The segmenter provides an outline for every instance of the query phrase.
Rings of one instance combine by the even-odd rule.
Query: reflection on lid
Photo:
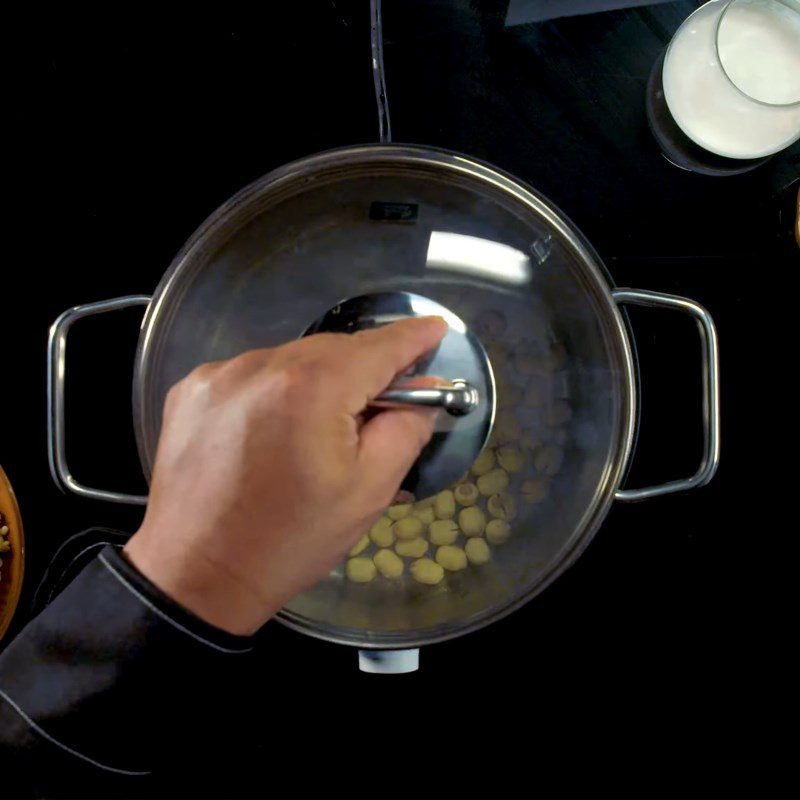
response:
[[[466,327],[463,321],[452,312],[441,306],[432,306],[426,297],[418,299],[412,295],[410,304],[413,317],[439,316],[444,319],[450,327],[460,333],[466,333]],[[359,321],[359,329],[379,327],[410,318],[408,313],[391,312],[389,313],[377,313],[370,317],[366,317]],[[420,299],[427,301],[420,303]]]
[[[475,276],[517,285],[528,283],[531,279],[531,266],[529,257],[521,251],[507,245],[478,237],[449,232],[433,231],[430,236],[425,267],[466,273]]]
[[[441,316],[448,323],[449,327],[462,334],[466,334],[466,327],[463,321],[447,308],[423,296],[407,293],[407,297],[414,315],[418,317],[425,316]]]

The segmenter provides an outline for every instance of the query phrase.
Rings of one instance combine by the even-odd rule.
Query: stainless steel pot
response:
[[[144,505],[147,498],[83,486],[68,471],[64,443],[64,386],[66,335],[77,319],[133,305],[146,307],[133,378],[133,416],[142,467],[149,480],[159,433],[163,401],[169,387],[198,364],[296,338],[347,298],[421,296],[453,312],[453,319],[486,347],[498,386],[496,402],[489,384],[482,385],[482,420],[499,420],[492,435],[496,443],[511,438],[537,449],[549,444],[564,454],[563,466],[548,464],[539,471],[549,493],[546,501],[522,508],[513,537],[485,567],[451,574],[436,588],[404,583],[348,584],[339,570],[293,601],[279,615],[284,623],[307,634],[369,650],[412,648],[467,633],[504,616],[535,596],[577,558],[599,527],[613,500],[639,500],[701,486],[712,478],[719,459],[719,403],[717,337],[711,316],[693,300],[654,292],[611,288],[595,252],[575,227],[542,196],[505,173],[465,156],[428,148],[380,145],[347,148],[315,155],[280,168],[242,190],[211,215],[177,255],[152,297],[137,295],[74,307],[60,316],[51,328],[49,359],[50,467],[56,483],[84,497]],[[702,341],[705,446],[701,464],[691,477],[641,489],[620,489],[635,430],[636,389],[631,344],[619,305],[633,304],[677,310],[696,318]],[[438,434],[443,442],[463,434],[477,419],[470,414],[461,420],[447,419]],[[553,402],[571,408],[571,419],[555,429],[544,421]]]

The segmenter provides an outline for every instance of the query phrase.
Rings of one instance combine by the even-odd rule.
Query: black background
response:
[[[394,141],[437,145],[477,156],[513,173],[553,199],[589,237],[618,284],[683,294],[704,303],[717,321],[721,345],[723,433],[722,464],[713,484],[692,493],[613,508],[603,528],[580,561],[529,606],[485,630],[423,650],[421,672],[395,679],[358,674],[354,652],[267,625],[259,658],[259,682],[231,728],[206,731],[193,759],[166,782],[143,785],[148,794],[508,796],[641,795],[797,795],[797,627],[794,420],[795,274],[800,263],[785,210],[800,169],[797,144],[752,174],[722,180],[682,172],[663,160],[646,126],[643,93],[650,67],[680,22],[697,4],[683,1],[504,28],[505,2],[386,1],[384,11],[385,58]],[[0,458],[15,487],[25,521],[29,570],[17,630],[42,571],[60,541],[91,524],[135,531],[142,511],[62,495],[48,477],[45,431],[45,349],[48,325],[69,305],[152,290],[182,243],[211,211],[239,188],[284,162],[325,148],[377,140],[367,2],[308,2],[163,8],[116,4],[100,11],[35,8],[8,17],[3,36],[6,84],[6,251],[2,263],[2,374]],[[139,311],[86,321],[70,335],[68,394],[69,457],[76,477],[97,487],[144,491],[130,424],[130,377]],[[699,347],[693,324],[668,313],[633,311],[632,316],[642,365],[642,432],[630,486],[691,473],[700,455]],[[225,702],[227,689],[209,678],[208,706]]]

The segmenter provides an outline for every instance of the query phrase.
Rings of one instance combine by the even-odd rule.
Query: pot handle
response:
[[[713,320],[707,310],[693,300],[673,295],[650,291],[625,288],[613,290],[612,295],[617,304],[629,304],[683,311],[695,318],[700,334],[702,346],[704,448],[702,460],[696,472],[689,478],[670,481],[659,485],[638,489],[619,489],[615,495],[616,499],[625,502],[637,501],[657,496],[686,490],[708,484],[718,468],[720,451],[720,417],[718,338]]]
[[[363,672],[375,674],[405,674],[419,670],[419,649],[392,650],[366,650],[360,649],[358,653],[359,669]]]
[[[64,393],[66,362],[66,347],[67,335],[73,323],[83,318],[111,311],[139,305],[147,306],[152,298],[146,295],[131,295],[73,307],[60,314],[50,328],[48,344],[48,376],[47,393],[48,415],[48,453],[51,476],[57,485],[83,497],[125,504],[146,505],[148,497],[96,489],[85,486],[74,479],[67,465],[65,442],[65,409]]]

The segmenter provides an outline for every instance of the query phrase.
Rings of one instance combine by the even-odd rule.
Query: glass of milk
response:
[[[765,157],[781,150],[800,138],[800,0],[711,0],[688,17],[672,39],[665,56],[663,71],[664,96],[674,120],[687,136],[710,152],[733,159],[751,159]]]

